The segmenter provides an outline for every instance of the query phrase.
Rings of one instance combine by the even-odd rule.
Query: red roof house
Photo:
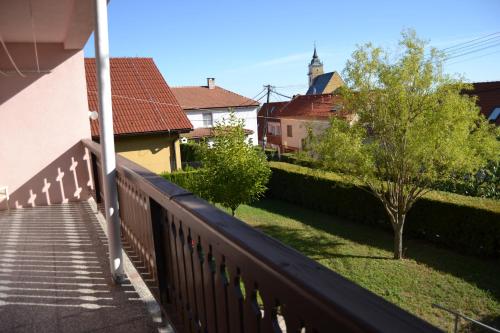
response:
[[[172,91],[156,66],[152,58],[110,58],[111,74],[114,133],[118,135],[123,135],[166,132],[189,132],[193,127],[184,113]],[[95,58],[86,58],[85,63],[89,109],[93,111],[98,111],[96,74],[95,67]],[[98,120],[91,121],[92,137],[99,137]]]
[[[265,136],[266,145],[284,151],[293,151],[302,149],[304,139],[307,137],[309,127],[316,133],[318,133],[328,126],[329,120],[332,116],[336,116],[344,118],[349,121],[352,120],[352,114],[343,110],[341,96],[330,94],[321,94],[317,95],[299,95],[286,102],[265,103],[259,111],[258,118],[258,127],[259,143],[262,144]]]
[[[473,83],[473,89],[467,92],[468,94],[478,96],[477,104],[480,108],[482,113],[489,121],[494,123],[498,126],[500,126],[500,81],[493,81],[491,82],[481,82]]]
[[[172,91],[156,66],[152,58],[110,58],[112,94],[113,116],[113,123],[115,138],[115,147],[117,152],[153,171],[159,173],[174,170],[180,165],[179,134],[188,132],[192,129],[192,125],[182,109]],[[96,73],[95,68],[96,64],[94,58],[85,58],[85,64],[89,111],[98,111]],[[90,123],[92,135],[96,140],[99,136],[99,127],[98,120],[91,120]]]
[[[237,118],[243,119],[245,123],[245,127],[248,139],[257,144],[257,110],[260,104],[256,101],[215,85],[215,79],[211,78],[207,78],[207,85],[201,86],[176,87],[172,88],[174,94],[188,118],[193,125],[194,131],[188,134],[182,135],[188,139],[197,140],[201,138],[209,138],[212,134],[211,128],[218,122],[228,118],[230,112],[234,112]]]

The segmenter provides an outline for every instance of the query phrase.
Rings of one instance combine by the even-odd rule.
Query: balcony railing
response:
[[[137,269],[141,272],[161,306],[164,313],[178,332],[321,332],[438,332],[438,329],[366,290],[303,255],[220,210],[189,192],[169,182],[121,156],[117,156],[117,179],[123,242]],[[98,144],[84,139],[83,144],[91,152],[97,203],[101,202],[99,174],[100,149]]]

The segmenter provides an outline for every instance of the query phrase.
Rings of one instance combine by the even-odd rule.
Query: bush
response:
[[[299,155],[296,153],[282,153],[280,161],[305,167],[314,168],[318,167],[318,162],[315,160],[311,158],[305,156]]]
[[[500,162],[489,162],[487,166],[479,171],[475,174],[458,175],[451,180],[440,181],[433,184],[433,188],[440,190],[464,195],[482,197],[487,198],[500,199]]]
[[[433,192],[416,202],[407,217],[405,233],[406,237],[425,239],[446,246],[463,253],[494,257],[500,257],[500,202],[495,200],[467,197],[455,194],[440,192]],[[268,185],[269,189],[266,195],[278,199],[343,217],[353,221],[379,226],[386,229],[391,230],[387,215],[380,201],[367,191],[345,181],[338,175],[333,173],[320,172],[307,168],[280,162],[271,162],[272,175]]]
[[[279,161],[298,165],[312,168],[317,166],[318,162],[309,157],[305,154],[299,153],[285,153],[279,154],[277,150],[268,148],[267,147],[264,151],[268,161]],[[256,150],[262,150],[262,147],[255,147]]]
[[[200,161],[199,149],[199,145],[195,143],[184,143],[180,145],[181,157],[182,162],[196,162]]]
[[[265,148],[264,150],[264,154],[265,154],[268,161],[279,161],[279,154],[277,150],[275,149],[269,148]],[[254,149],[257,151],[262,151],[262,146],[258,145],[259,146],[254,146]]]
[[[178,171],[171,173],[164,173],[160,175],[167,180],[178,185],[183,188],[189,191],[194,192],[195,188],[195,178],[199,175],[199,171]]]

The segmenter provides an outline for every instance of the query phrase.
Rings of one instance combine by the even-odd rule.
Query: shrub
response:
[[[196,162],[200,161],[199,148],[199,144],[195,143],[184,143],[180,145],[181,156],[182,162]]]
[[[253,146],[247,142],[244,127],[244,121],[231,112],[228,119],[217,122],[213,130],[213,145],[200,145],[200,151],[202,166],[199,177],[196,183],[196,189],[205,197],[212,202],[221,204],[223,207],[231,209],[233,217],[239,205],[257,200],[262,197],[267,189],[266,185],[270,176],[271,172],[265,156],[263,152],[255,150]]]
[[[264,154],[265,154],[268,161],[278,161],[279,159],[279,154],[277,150],[276,149],[266,148],[264,150]],[[262,151],[262,147],[260,146],[255,146],[254,149],[258,151]]]
[[[309,157],[305,156],[305,154],[295,153],[282,153],[280,161],[305,167],[314,168],[318,167],[318,162],[315,160]]]
[[[465,174],[457,175],[451,179],[443,180],[436,182],[433,186],[434,189],[465,195],[496,199],[500,199],[500,162],[494,162],[490,161],[488,165],[480,170],[475,174]]]
[[[199,170],[193,171],[178,171],[171,173],[164,173],[160,175],[167,180],[178,185],[183,188],[194,193],[195,189],[195,178],[199,176]]]
[[[448,247],[463,253],[494,257],[500,257],[500,202],[495,200],[476,198],[441,192],[432,192],[417,201],[407,216],[406,228],[407,232],[406,236],[428,240]],[[374,225],[390,230],[390,225],[387,220],[387,215],[380,201],[366,190],[346,182],[338,174],[316,171],[312,169],[279,162],[271,162],[272,175],[268,185],[269,189],[266,195],[278,199],[343,217],[353,221]]]

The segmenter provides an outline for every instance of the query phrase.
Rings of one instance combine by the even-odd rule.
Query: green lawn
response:
[[[400,261],[392,260],[392,237],[391,233],[372,227],[349,222],[339,218],[278,201],[266,199],[251,206],[243,205],[238,208],[236,216],[269,235],[276,238],[349,279],[437,326],[448,331],[452,330],[452,317],[444,312],[430,307],[433,302],[459,311],[471,317],[485,321],[496,326],[500,326],[500,262],[460,255],[445,249],[439,248],[425,242],[414,240],[405,240],[406,254],[407,259]]]

